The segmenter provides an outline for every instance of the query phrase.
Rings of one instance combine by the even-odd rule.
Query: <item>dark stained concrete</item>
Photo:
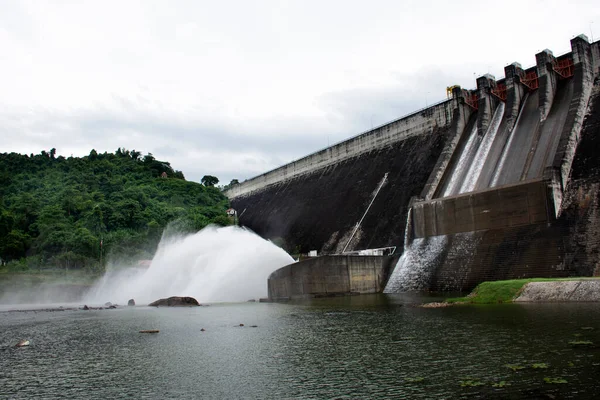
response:
[[[426,237],[463,232],[467,232],[549,222],[549,217],[554,212],[548,210],[547,187],[545,181],[539,179],[533,181],[470,193],[427,202],[421,202],[413,204],[414,225],[414,237]]]
[[[317,250],[328,253],[341,252],[350,238],[352,232],[364,214],[375,192],[387,172],[387,179],[370,208],[354,238],[346,251],[391,246],[402,248],[408,207],[411,198],[420,194],[439,156],[450,133],[450,127],[425,132],[396,143],[302,176],[281,182],[249,195],[232,198],[231,205],[237,210],[241,224],[250,228],[262,237],[284,241],[284,248],[291,252]]]

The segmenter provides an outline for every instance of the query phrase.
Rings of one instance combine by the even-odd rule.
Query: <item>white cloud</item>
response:
[[[516,60],[527,66],[535,64],[535,53],[547,47],[560,54],[569,50],[569,40],[575,35],[596,28],[600,37],[600,7],[592,1],[505,2],[501,4],[474,0],[453,2],[383,1],[232,1],[228,2],[100,1],[79,2],[5,1],[0,9],[0,130],[3,140],[1,151],[35,152],[55,146],[62,155],[85,155],[93,148],[99,151],[114,151],[118,146],[150,152],[183,171],[189,179],[198,180],[205,174],[218,175],[222,181],[247,178],[443,98],[446,85],[475,86],[475,77],[490,72],[501,78],[504,65]],[[556,11],[569,9],[569,19]]]

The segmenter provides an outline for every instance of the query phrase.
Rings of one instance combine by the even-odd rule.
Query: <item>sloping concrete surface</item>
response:
[[[579,280],[577,281],[559,281],[537,282],[531,282],[525,285],[520,295],[513,302],[591,302],[600,301],[600,280]]]

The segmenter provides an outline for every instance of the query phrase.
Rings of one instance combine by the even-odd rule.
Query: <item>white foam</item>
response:
[[[163,239],[149,268],[115,268],[108,272],[90,291],[85,300],[90,303],[103,303],[108,301],[120,304],[127,304],[128,299],[133,298],[137,304],[147,304],[157,299],[173,296],[191,296],[202,302],[244,301],[267,296],[267,279],[270,273],[295,261],[283,250],[248,230],[237,227],[218,227],[210,226],[194,234],[182,237]]]

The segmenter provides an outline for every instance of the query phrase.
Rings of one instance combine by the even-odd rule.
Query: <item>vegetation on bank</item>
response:
[[[448,303],[486,304],[510,303],[518,296],[525,285],[530,282],[550,281],[569,280],[574,280],[575,278],[526,278],[528,279],[521,279],[497,281],[484,282],[480,284],[467,296],[455,298],[451,298],[444,300]],[[575,279],[586,279],[584,278],[577,278]]]
[[[97,153],[94,149],[85,157],[57,157],[55,149],[35,155],[25,155],[13,153],[0,153],[0,272],[38,272],[47,268],[63,270],[81,269],[100,272],[106,260],[112,256],[133,261],[152,257],[165,226],[184,232],[197,231],[209,224],[227,225],[231,223],[225,212],[229,205],[228,200],[215,185],[219,179],[209,175],[203,178],[203,184],[186,181],[182,173],[173,169],[168,162],[156,160],[150,153],[144,156],[138,151],[119,149],[114,153]]]

